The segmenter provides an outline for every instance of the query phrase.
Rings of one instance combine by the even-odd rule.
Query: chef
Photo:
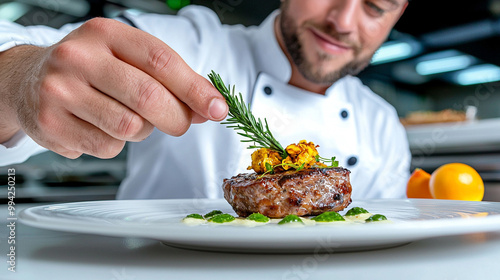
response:
[[[204,77],[213,70],[245,97],[256,117],[266,118],[275,137],[284,146],[304,139],[319,144],[318,151],[322,157],[336,157],[342,166],[350,170],[354,199],[404,197],[410,158],[405,132],[399,122],[395,109],[353,77],[368,65],[374,53],[384,41],[408,4],[407,0],[283,0],[280,9],[274,12],[258,27],[222,26],[216,14],[205,7],[187,6],[175,16],[150,14],[134,15],[126,13],[115,19],[96,18],[81,24],[69,24],[57,30],[41,26],[24,27],[8,22],[0,22],[0,149],[0,166],[22,162],[32,155],[48,149],[69,158],[76,158],[85,153],[101,158],[115,157],[128,141],[127,174],[117,194],[118,199],[176,198],[220,198],[222,180],[246,171],[251,161],[251,151],[236,132],[219,123],[227,116],[228,108],[223,98]]]

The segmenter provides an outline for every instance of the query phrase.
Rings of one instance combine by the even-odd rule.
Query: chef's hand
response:
[[[182,60],[180,56],[160,40],[147,33],[113,20],[98,18],[87,22],[53,46],[46,48],[31,46],[18,46],[0,54],[0,79],[4,88],[0,90],[0,143],[5,141],[21,128],[40,145],[69,158],[77,158],[83,153],[102,158],[112,158],[122,150],[126,141],[141,141],[151,134],[154,127],[170,135],[179,136],[185,133],[192,123],[199,123],[209,120],[219,121],[224,119],[228,110],[225,100],[208,81],[196,73]]]

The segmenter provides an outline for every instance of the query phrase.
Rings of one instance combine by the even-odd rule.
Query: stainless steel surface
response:
[[[102,160],[87,156],[83,156],[75,160],[68,159],[51,152],[47,152],[34,156],[24,163],[0,168],[0,184],[7,184],[6,176],[8,169],[15,169],[16,179],[16,200],[19,202],[65,202],[72,201],[93,200],[114,199],[120,183],[125,176],[126,168],[125,160],[126,158],[126,150],[116,158],[109,160]],[[7,202],[7,187],[0,187],[0,203]]]
[[[413,155],[431,156],[441,153],[455,153],[459,154],[469,152],[490,152],[496,150],[500,151],[500,118],[495,118],[476,121],[466,122],[447,123],[424,125],[420,125],[410,126],[406,128],[410,147]]]
[[[490,183],[487,182],[485,185],[485,190],[484,201],[500,201],[500,182]]]

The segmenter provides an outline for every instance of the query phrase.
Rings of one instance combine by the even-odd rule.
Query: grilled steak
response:
[[[350,170],[339,168],[323,168],[307,169],[299,171],[290,171],[274,174],[266,174],[261,179],[257,173],[240,174],[229,179],[225,179],[223,184],[224,196],[239,216],[245,217],[253,213],[257,212],[272,218],[280,218],[290,214],[301,216],[308,215],[316,215],[328,211],[341,211],[351,203],[351,187],[349,178]]]

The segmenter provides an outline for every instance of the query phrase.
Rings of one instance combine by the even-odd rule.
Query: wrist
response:
[[[32,54],[41,48],[34,46],[25,45],[15,47],[0,53],[0,81],[2,85],[0,89],[0,143],[4,143],[13,137],[21,128],[18,117],[18,111],[19,105],[23,102],[25,91],[29,77],[30,59],[33,59]]]

